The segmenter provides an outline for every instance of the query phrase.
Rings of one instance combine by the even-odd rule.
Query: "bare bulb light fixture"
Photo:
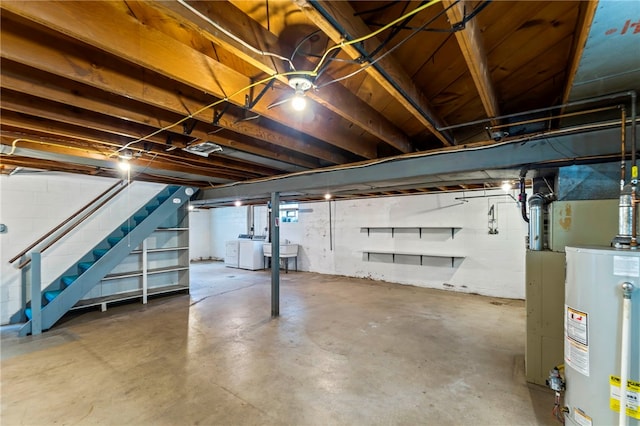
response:
[[[130,169],[130,164],[128,160],[123,159],[122,158],[118,164],[118,167],[123,171],[129,171]]]
[[[289,86],[294,89],[295,93],[291,101],[292,108],[296,111],[301,111],[305,109],[306,103],[305,92],[311,88],[312,84],[310,80],[307,76],[301,75],[294,75],[289,78]]]
[[[509,181],[503,181],[501,185],[501,189],[506,192],[510,191],[512,188],[512,183]]]

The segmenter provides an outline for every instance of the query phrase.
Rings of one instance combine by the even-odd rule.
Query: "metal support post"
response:
[[[271,195],[271,215],[270,219],[272,256],[271,269],[271,316],[275,318],[279,316],[279,298],[280,276],[280,261],[279,263],[280,255],[279,244],[280,240],[279,217],[279,209],[280,197],[278,192],[273,192]]]
[[[147,305],[148,293],[148,248],[147,244],[148,238],[145,238],[142,243],[142,303]]]
[[[31,252],[31,310],[32,314],[31,327],[32,335],[37,335],[41,334],[42,330],[41,289],[41,253],[37,252]]]

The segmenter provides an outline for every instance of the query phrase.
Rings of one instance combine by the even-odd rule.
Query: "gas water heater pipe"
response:
[[[619,426],[627,426],[627,421],[626,409],[627,405],[627,386],[629,370],[630,336],[631,315],[632,311],[631,297],[634,287],[632,283],[628,282],[624,282],[621,286],[623,295],[622,317],[621,336],[621,351],[620,358],[621,362],[620,381],[620,399]]]

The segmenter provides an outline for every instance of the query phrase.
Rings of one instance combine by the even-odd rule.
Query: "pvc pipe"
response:
[[[631,303],[631,294],[634,288],[633,284],[629,282],[625,282],[621,285],[623,293],[622,320],[621,335],[621,349],[620,394],[619,426],[627,426],[627,417],[626,413],[627,401],[627,386],[629,370],[630,332],[632,306]]]

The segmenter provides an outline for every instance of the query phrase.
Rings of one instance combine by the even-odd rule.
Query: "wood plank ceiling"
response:
[[[576,67],[595,3],[582,1],[494,1],[448,0],[429,2],[290,0],[230,1],[1,1],[1,107],[0,133],[2,174],[25,169],[55,170],[103,176],[117,176],[119,157],[130,153],[133,179],[194,185],[203,187],[393,156],[489,139],[484,124],[442,131],[442,127],[555,105],[565,99]],[[289,101],[295,92],[288,83],[292,70],[310,79],[314,86],[306,92],[307,110],[294,112]],[[223,149],[205,156],[184,150],[207,141]],[[475,188],[479,183],[451,187],[410,189],[396,193]],[[363,37],[359,43],[345,42]]]

